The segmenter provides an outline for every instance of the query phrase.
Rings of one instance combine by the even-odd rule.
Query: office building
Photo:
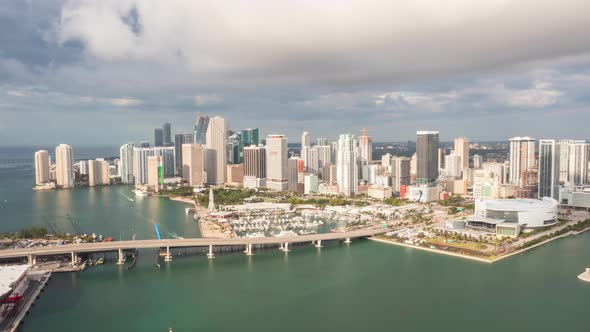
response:
[[[555,140],[539,140],[539,154],[538,177],[538,198],[549,197],[559,200],[559,190],[560,162],[560,144]]]
[[[438,155],[439,131],[417,131],[416,156],[416,183],[420,185],[431,185],[438,179]]]
[[[470,142],[468,138],[464,137],[459,137],[461,138],[456,138],[454,141],[454,154],[460,157],[461,159],[462,165],[461,163],[461,168],[464,173],[469,167],[469,160]]]
[[[128,143],[120,146],[120,165],[121,181],[126,184],[134,184],[134,171],[133,169],[134,163],[133,159],[134,155],[134,143]]]
[[[572,185],[576,186],[588,184],[588,173],[589,151],[589,144],[584,142],[578,141],[568,143],[568,177],[567,182]]]
[[[203,145],[192,143],[183,144],[181,148],[182,161],[181,163],[183,180],[187,181],[191,186],[196,187],[204,186],[203,185],[205,181],[204,164],[204,156]]]
[[[454,153],[445,156],[445,174],[447,178],[460,179],[462,176],[464,164],[462,161],[462,157]]]
[[[147,184],[148,190],[157,192],[162,189],[163,183],[163,160],[162,156],[155,155],[153,156],[147,156]]]
[[[142,148],[146,148],[150,147],[150,146],[149,142],[145,141],[143,141],[139,143],[139,147]]]
[[[402,186],[406,186],[410,185],[411,181],[410,170],[411,158],[407,157],[393,157],[391,163],[391,173],[392,191],[396,193],[400,193],[400,189]]]
[[[259,145],[259,129],[257,128],[250,128],[242,130],[241,137],[242,143],[243,141],[243,146],[258,145]]]
[[[171,138],[171,124],[169,123],[165,123],[162,128],[163,134],[163,146],[167,146],[166,147],[174,145],[173,144]]]
[[[205,183],[211,185],[215,185],[217,180],[217,151],[213,149],[207,148],[205,146],[203,154],[204,164],[205,179]]]
[[[252,145],[244,148],[244,188],[262,188],[266,187],[266,151],[265,147]]]
[[[161,158],[163,177],[168,178],[174,177],[175,149],[174,147],[163,147],[141,148],[135,147],[133,150],[133,169],[134,181],[136,185],[148,184],[148,169],[147,158],[150,156],[160,156]]]
[[[227,139],[228,125],[226,119],[216,116],[210,119],[206,135],[206,145],[207,149],[215,150],[215,171],[216,173],[214,181],[210,184],[221,184],[225,183],[227,167],[227,162],[226,158],[227,152]]]
[[[157,128],[155,129],[154,130],[154,146],[157,147],[162,147],[164,144],[164,138],[163,129],[161,128]]]
[[[244,165],[242,164],[235,164],[233,165],[227,165],[227,178],[226,185],[238,187],[243,185],[244,177]]]
[[[359,137],[360,159],[361,165],[367,165],[372,163],[372,137],[366,135],[366,128],[363,128],[363,134]]]
[[[56,147],[55,155],[56,157],[56,185],[65,188],[69,188],[74,186],[73,154],[73,151],[70,145],[65,144],[61,144]]]
[[[40,186],[50,181],[49,176],[50,167],[49,156],[48,151],[44,150],[40,150],[35,152],[34,156],[35,162],[35,181],[36,185]]]
[[[446,154],[444,149],[439,148],[438,151],[437,156],[438,154],[438,168],[441,169],[445,169],[446,166],[445,161]]]
[[[268,135],[266,141],[266,150],[267,158],[266,156],[267,168],[267,182],[266,184],[268,189],[279,191],[284,191],[288,189],[287,169],[288,149],[286,136],[282,135]]]
[[[473,168],[476,169],[480,169],[482,168],[483,160],[483,156],[475,154],[474,156],[473,154]]]
[[[288,159],[288,189],[289,191],[298,192],[298,187],[299,179],[298,181],[299,169],[299,165],[300,161],[303,161],[299,158],[295,157],[292,157]]]
[[[358,190],[358,174],[357,151],[357,141],[353,134],[341,134],[338,141],[337,168],[337,181],[339,193],[346,196],[353,196]]]
[[[193,143],[193,139],[192,134],[189,141],[186,141],[186,134],[177,133],[174,136],[175,159],[175,176],[179,177],[183,177],[182,171],[183,167],[182,156],[183,144],[189,144]]]
[[[509,158],[510,166],[509,173],[510,183],[519,186],[524,185],[523,178],[528,172],[530,172],[535,164],[535,139],[530,137],[515,137],[510,139],[510,154]]]
[[[227,144],[227,160],[229,164],[241,164],[243,161],[243,153],[244,143],[241,138],[239,134],[235,134],[230,136]]]
[[[309,174],[304,176],[304,193],[305,195],[318,193],[319,189],[319,179],[317,175],[315,174]]]
[[[209,116],[202,116],[200,112],[198,112],[197,115],[194,130],[194,143],[199,144],[205,145],[206,143],[206,136],[208,129],[210,118]]]

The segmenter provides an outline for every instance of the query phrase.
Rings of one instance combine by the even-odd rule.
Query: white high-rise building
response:
[[[162,156],[161,161],[163,168],[163,174],[165,178],[174,177],[174,161],[175,151],[174,147],[160,147],[142,148],[134,147],[133,152],[133,169],[134,181],[136,185],[148,184],[148,162],[147,158],[151,156]]]
[[[462,157],[454,153],[450,154],[445,156],[445,176],[457,179],[461,177],[462,176],[462,172],[464,169],[464,165],[462,161]]]
[[[473,168],[476,169],[480,169],[482,168],[483,160],[483,156],[476,154],[474,155],[473,156]]]
[[[515,137],[510,139],[510,164],[509,175],[510,183],[514,185],[521,185],[522,174],[531,170],[535,164],[535,139],[530,137]]]
[[[73,152],[71,146],[65,144],[61,144],[56,147],[55,156],[56,154],[56,181],[57,185],[65,188],[74,187],[73,157]]]
[[[269,135],[266,141],[267,181],[267,188],[278,191],[286,191],[288,188],[288,155],[287,138],[283,135]]]
[[[359,137],[360,159],[362,165],[366,165],[371,164],[372,160],[372,137],[366,135],[366,130],[367,129],[363,128],[363,133],[364,134]]]
[[[563,139],[558,141],[560,153],[560,182],[569,182],[569,144],[586,143],[586,140],[581,140]]]
[[[182,171],[183,179],[187,181],[192,186],[201,186],[205,183],[204,168],[204,158],[203,145],[191,143],[192,144],[182,144],[182,159]]]
[[[134,164],[133,160],[134,152],[133,154],[134,147],[134,143],[128,143],[120,146],[120,167],[121,181],[126,184],[130,184],[134,183],[134,172],[133,168]]]
[[[357,152],[357,141],[353,134],[341,134],[338,141],[337,168],[337,175],[338,189],[339,193],[348,196],[354,195],[358,190],[358,175]]]
[[[304,132],[302,133],[301,142],[301,146],[304,147],[306,146],[309,147],[311,143],[310,139],[311,140],[310,136],[308,132]]]
[[[560,144],[554,140],[539,140],[539,158],[538,181],[538,198],[549,197],[559,200],[559,196],[560,156]]]
[[[573,185],[584,185],[588,183],[588,173],[589,151],[589,144],[584,142],[576,141],[578,142],[570,142],[568,145],[569,152],[568,150],[569,157],[568,164],[568,178],[567,182]]]
[[[49,175],[50,167],[49,156],[48,151],[44,150],[40,150],[35,153],[34,157],[35,161],[35,181],[36,185],[42,185],[50,181]]]
[[[80,162],[79,160],[79,165],[80,175],[88,175],[88,164],[87,160],[81,160]]]
[[[210,119],[206,135],[206,146],[207,148],[215,151],[215,174],[214,184],[221,184],[225,183],[226,176],[227,162],[226,158],[228,123],[224,118],[216,116]]]
[[[110,176],[109,172],[110,168],[108,162],[101,158],[94,160],[88,160],[88,182],[89,186],[106,185],[110,184]]]
[[[469,167],[469,160],[470,142],[468,138],[464,137],[459,137],[454,140],[454,154],[460,157],[462,162],[461,167],[463,172],[466,173],[466,171]]]

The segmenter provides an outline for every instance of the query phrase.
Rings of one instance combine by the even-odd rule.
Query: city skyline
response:
[[[222,4],[218,10],[228,16],[222,22],[205,18],[216,17],[216,10],[199,2],[181,5],[175,2],[150,6],[133,1],[104,3],[101,16],[93,3],[65,2],[8,2],[0,13],[7,25],[0,34],[0,146],[54,144],[77,140],[82,145],[108,144],[149,139],[144,133],[165,122],[188,133],[192,128],[194,111],[229,118],[241,128],[256,127],[269,128],[261,137],[278,130],[289,137],[297,137],[304,130],[336,138],[342,131],[359,135],[358,128],[367,127],[376,141],[409,141],[416,130],[441,130],[441,142],[465,135],[474,141],[487,141],[522,135],[546,139],[564,137],[587,139],[585,124],[590,120],[587,104],[590,84],[590,46],[585,35],[590,25],[578,0],[551,3],[505,1],[483,4],[457,0],[443,4],[408,3],[401,11],[386,2],[352,3],[349,8],[322,5],[314,12],[296,4],[288,11],[280,11],[265,0],[257,5],[269,9],[264,17],[237,4],[229,8]],[[200,32],[205,26],[225,37],[214,43]],[[306,17],[306,28],[293,34],[290,27],[299,25],[301,17]],[[155,12],[167,12],[171,19],[159,25]],[[19,128],[28,127],[35,135],[20,136]],[[422,31],[413,30],[414,22],[421,22]],[[537,26],[544,26],[543,38],[539,38]],[[257,44],[248,44],[249,36],[256,36]],[[257,30],[251,22],[260,22],[262,30]],[[333,38],[344,30],[346,37]],[[363,20],[375,23],[369,26],[363,25]],[[276,53],[277,42],[284,46]],[[98,27],[109,25],[108,31]],[[568,38],[560,38],[566,30]]]

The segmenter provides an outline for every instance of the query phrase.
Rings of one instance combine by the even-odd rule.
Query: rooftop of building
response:
[[[23,276],[30,267],[27,265],[8,265],[4,266],[0,266],[0,298],[12,291],[13,284]]]
[[[503,199],[489,200],[481,201],[486,204],[486,209],[508,211],[524,211],[533,209],[537,209],[550,208],[554,206],[556,207],[558,203],[554,198],[545,197],[542,200],[538,199],[529,199],[525,198],[521,199]]]

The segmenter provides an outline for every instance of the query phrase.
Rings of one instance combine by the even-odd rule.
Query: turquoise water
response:
[[[25,320],[22,331],[167,331],[170,326],[176,331],[369,331],[586,331],[590,323],[590,285],[575,278],[590,262],[590,232],[557,241],[512,258],[491,265],[363,240],[354,241],[350,246],[334,242],[319,250],[310,246],[295,247],[287,254],[274,250],[257,250],[252,258],[239,253],[219,255],[212,261],[201,255],[185,256],[175,255],[173,262],[163,264],[160,270],[154,268],[155,250],[141,250],[137,267],[131,271],[111,263],[74,274],[56,274]],[[0,169],[0,230],[10,230],[29,225],[42,225],[39,215],[50,216],[64,231],[69,225],[59,220],[68,212],[78,220],[83,230],[125,238],[134,231],[139,238],[154,238],[152,222],[157,220],[164,232],[187,236],[198,236],[196,225],[184,215],[184,204],[153,197],[129,202],[123,195],[131,195],[128,186],[35,193],[30,190],[30,175],[25,171]]]

